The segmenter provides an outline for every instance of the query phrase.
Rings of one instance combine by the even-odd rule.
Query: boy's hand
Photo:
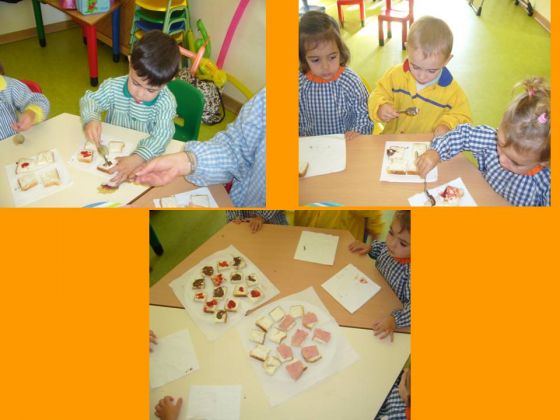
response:
[[[434,137],[437,137],[442,135],[446,133],[451,130],[445,125],[438,125],[434,131]]]
[[[157,345],[157,337],[153,331],[151,329],[149,332],[150,351],[151,353],[152,351],[152,344]]]
[[[380,339],[384,339],[385,337],[390,336],[390,341],[393,342],[393,333],[396,328],[396,324],[394,318],[390,315],[386,317],[376,321],[373,323],[372,328],[374,332],[374,335],[379,337]]]
[[[111,182],[119,184],[129,179],[134,178],[134,171],[145,161],[142,157],[136,154],[132,154],[132,155],[124,157],[117,157],[117,164],[112,167],[109,171],[110,174],[117,173],[112,179],[111,177]]]
[[[383,122],[387,122],[391,120],[399,117],[399,114],[394,108],[391,104],[387,103],[382,105],[381,105],[378,110],[378,116]]]
[[[86,139],[94,143],[98,147],[101,141],[101,134],[102,128],[101,121],[93,120],[89,122],[84,126],[84,132]]]
[[[257,232],[261,229],[265,219],[260,216],[256,216],[256,217],[245,219],[249,222],[249,226],[250,228],[252,233],[256,233]]]
[[[347,131],[349,132],[345,132],[344,137],[345,135],[345,140],[351,140],[362,134],[354,131]]]
[[[12,123],[12,128],[17,132],[25,131],[32,127],[33,123],[35,120],[35,112],[31,110],[27,110],[20,114],[20,115],[17,122],[13,124]]]
[[[159,418],[163,420],[177,420],[182,406],[182,398],[179,398],[174,405],[174,398],[170,396],[166,396],[159,401],[155,408],[155,415]]]
[[[438,152],[432,149],[430,149],[424,153],[417,159],[416,164],[418,172],[421,177],[425,178],[429,171],[433,169],[440,161],[440,157]]]
[[[370,245],[367,244],[359,241],[353,241],[349,246],[349,250],[353,253],[357,253],[360,255],[364,255],[368,253],[370,249]]]
[[[154,186],[159,186],[167,184],[177,177],[188,175],[191,171],[190,163],[186,153],[181,152],[170,154],[157,157],[141,165],[135,172],[135,181],[139,183]]]

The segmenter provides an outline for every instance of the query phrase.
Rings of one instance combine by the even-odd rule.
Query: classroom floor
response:
[[[0,45],[0,61],[3,65],[6,75],[14,78],[32,80],[38,82],[51,104],[50,118],[62,113],[68,113],[79,115],[79,100],[87,90],[96,90],[89,85],[89,70],[87,56],[87,47],[83,42],[80,27],[46,34],[47,44],[46,48],[41,48],[35,37],[7,44]],[[105,78],[121,76],[128,73],[128,61],[122,54],[120,62],[114,63],[112,59],[112,49],[98,40],[98,67],[100,84]],[[206,140],[225,128],[227,124],[235,119],[235,115],[227,110],[225,119],[219,124],[212,126],[201,125],[199,140]]]

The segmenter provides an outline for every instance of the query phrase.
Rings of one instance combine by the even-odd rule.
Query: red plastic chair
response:
[[[378,17],[379,45],[384,47],[384,39],[383,22],[387,21],[387,37],[392,38],[391,29],[391,22],[394,21],[402,23],[402,49],[406,51],[406,45],[408,28],[414,21],[413,11],[414,5],[414,0],[408,0],[408,10],[403,10],[393,9],[391,6],[391,0],[386,0],[386,8]]]
[[[358,4],[360,8],[360,12],[361,26],[364,27],[365,15],[364,0],[337,0],[338,17],[341,27],[344,27],[344,16],[342,10],[342,6],[353,5]]]
[[[20,82],[24,83],[32,92],[37,93],[42,93],[42,90],[38,83],[34,82],[35,81],[24,80],[20,80]]]

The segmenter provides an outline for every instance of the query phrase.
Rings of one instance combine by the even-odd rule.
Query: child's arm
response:
[[[459,86],[455,82],[454,86],[456,90],[455,95],[447,102],[452,108],[442,115],[435,123],[432,130],[435,136],[441,135],[448,131],[455,129],[460,124],[472,123],[472,115],[467,97]]]
[[[16,109],[21,113],[17,122],[13,127],[16,131],[24,131],[28,129],[33,125],[38,123],[46,119],[50,110],[50,104],[45,95],[33,92],[26,86],[18,80],[9,78],[6,78],[12,91],[12,96]]]
[[[256,210],[253,212],[256,216],[260,216],[264,219],[265,223],[272,224],[288,224],[283,210],[272,210],[268,211],[264,210]]]
[[[349,102],[353,110],[350,123],[346,131],[349,135],[345,137],[348,139],[355,137],[355,133],[366,135],[372,134],[373,128],[373,124],[368,115],[368,93],[366,88],[356,73],[349,73],[353,76],[350,80],[351,84],[347,92]]]
[[[149,132],[149,136],[139,141],[137,148],[133,153],[138,155],[145,161],[149,160],[164,153],[167,146],[175,133],[174,118],[176,114],[176,102],[169,90],[167,95],[163,96],[159,99],[154,112],[155,118],[151,123],[152,128]]]
[[[174,398],[170,396],[166,396],[158,402],[155,408],[155,414],[159,419],[164,420],[178,420],[183,402],[182,398],[180,398],[175,402]]]
[[[371,94],[368,101],[368,107],[370,119],[373,121],[382,121],[386,122],[395,118],[399,115],[394,108],[394,95],[392,91],[392,70],[388,70],[385,74],[376,84],[374,91]],[[379,109],[384,105],[389,105],[383,108],[383,112]]]
[[[102,82],[97,91],[93,92],[88,90],[80,100],[80,114],[86,138],[99,146],[101,139],[101,133],[102,129],[101,122],[101,113],[107,111],[115,101],[114,94],[115,87],[113,79],[108,79]]]
[[[228,222],[240,223],[244,217],[243,214],[244,212],[241,210],[226,210],[226,218]]]

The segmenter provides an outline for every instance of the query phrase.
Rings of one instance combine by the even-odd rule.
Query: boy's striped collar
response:
[[[444,67],[439,78],[438,83],[439,86],[446,87],[450,85],[453,80],[453,77],[447,67]],[[408,58],[404,61],[403,66],[403,70],[406,74],[406,72],[410,72],[410,66]]]

